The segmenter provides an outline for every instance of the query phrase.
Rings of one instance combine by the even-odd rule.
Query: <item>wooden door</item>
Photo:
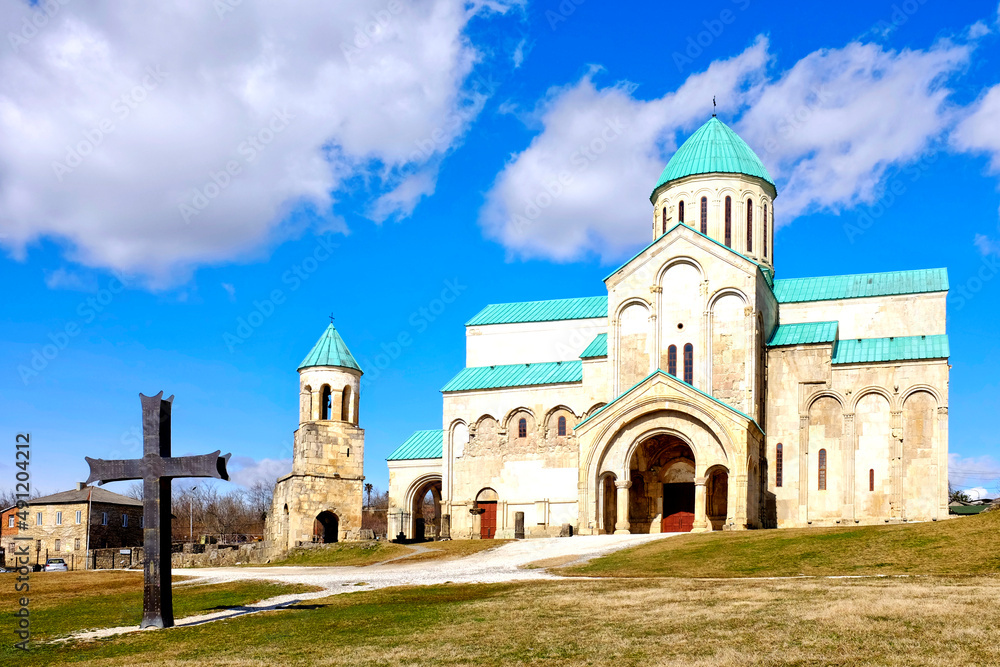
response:
[[[497,503],[495,502],[479,502],[478,506],[485,511],[480,516],[480,522],[481,526],[480,535],[481,539],[494,539],[496,531],[496,517]]]
[[[693,529],[694,511],[694,483],[671,483],[663,485],[663,514],[661,532],[689,532]]]

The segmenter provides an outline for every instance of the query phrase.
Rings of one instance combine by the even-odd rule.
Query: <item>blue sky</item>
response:
[[[710,116],[715,95],[721,117],[755,148],[777,181],[775,259],[779,278],[947,266],[952,286],[948,313],[951,342],[950,447],[955,485],[995,493],[1000,482],[1000,459],[990,417],[997,414],[1000,314],[1000,27],[996,2],[846,2],[807,9],[801,4],[747,0],[670,5],[664,3],[375,1],[301,2],[280,10],[267,3],[171,3],[170,9],[127,9],[110,2],[40,6],[2,0],[0,66],[0,268],[7,290],[0,326],[0,420],[11,446],[0,464],[0,487],[13,486],[13,436],[30,430],[36,488],[53,493],[87,477],[85,457],[135,456],[141,448],[138,392],[175,394],[174,452],[233,451],[238,482],[285,470],[297,417],[297,367],[334,314],[338,329],[365,370],[361,401],[368,480],[386,488],[385,456],[417,428],[441,428],[441,388],[464,364],[464,322],[487,303],[603,294],[602,277],[648,241],[650,191],[675,146]],[[556,191],[551,184],[567,165],[577,165],[568,185]],[[597,154],[582,149],[603,133],[607,141]]]

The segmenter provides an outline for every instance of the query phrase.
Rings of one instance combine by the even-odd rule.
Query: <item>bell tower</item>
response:
[[[774,269],[774,201],[777,196],[775,184],[759,157],[734,131],[714,115],[687,139],[669,160],[650,196],[653,207],[653,241],[657,239],[679,223],[683,224],[770,269]]]
[[[278,480],[275,489],[273,507],[267,523],[268,538],[281,552],[308,542],[333,542],[360,538],[363,490],[364,432],[359,426],[360,380],[362,371],[332,322],[299,366],[299,424],[294,436],[292,472]]]

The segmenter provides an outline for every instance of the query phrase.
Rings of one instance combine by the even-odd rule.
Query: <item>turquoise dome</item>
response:
[[[762,179],[774,186],[774,182],[761,161],[751,148],[730,128],[713,116],[687,139],[671,158],[661,174],[653,192],[663,184],[691,175],[714,173],[724,173],[741,174]]]

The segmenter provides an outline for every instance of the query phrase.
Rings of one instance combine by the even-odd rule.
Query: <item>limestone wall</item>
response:
[[[946,302],[947,292],[928,293],[780,304],[781,324],[808,322],[838,321],[840,339],[946,334]]]
[[[467,367],[476,367],[507,364],[578,360],[581,353],[597,335],[607,331],[607,318],[592,318],[588,319],[478,326],[466,328]]]
[[[768,487],[776,496],[778,527],[804,525],[868,524],[900,521],[941,519],[947,517],[947,408],[948,362],[937,360],[879,364],[831,365],[831,345],[811,345],[792,348],[775,348],[768,352],[767,452],[768,462]],[[826,489],[820,489],[820,450],[826,450]],[[782,486],[777,486],[777,444],[782,444],[781,466]]]

